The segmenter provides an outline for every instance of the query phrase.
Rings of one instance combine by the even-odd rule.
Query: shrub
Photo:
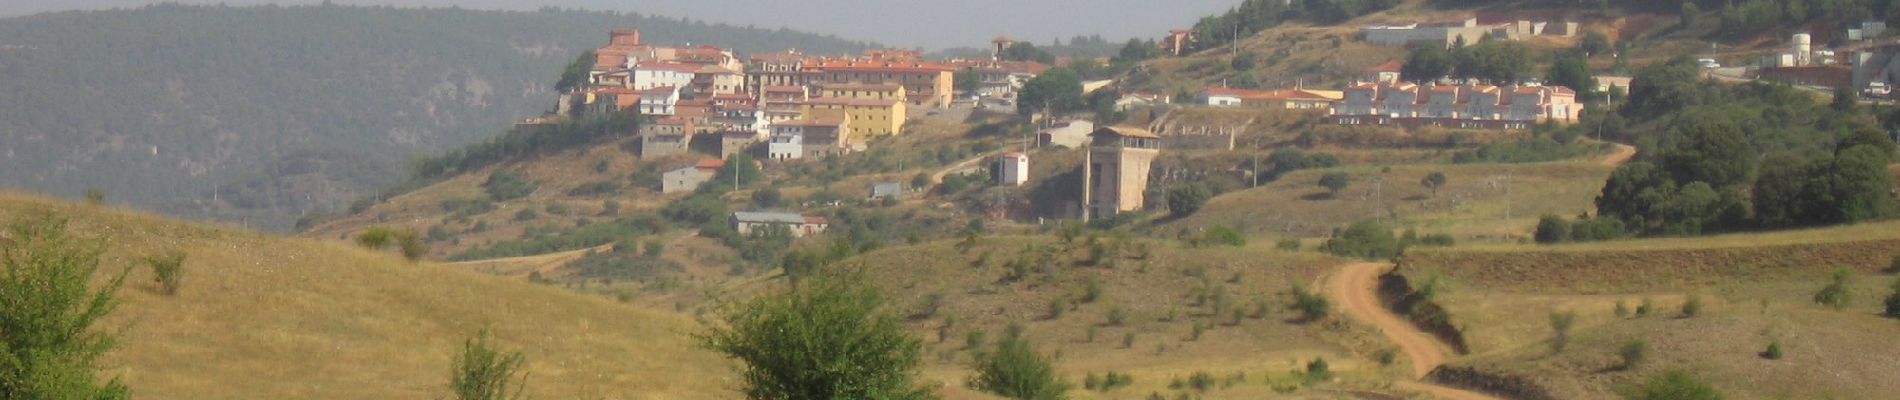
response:
[[[1646,359],[1649,348],[1645,341],[1639,339],[1627,342],[1619,349],[1618,354],[1622,362],[1621,369],[1627,370],[1635,368]]]
[[[1212,374],[1204,371],[1196,371],[1190,375],[1187,381],[1187,386],[1197,391],[1205,391],[1213,388],[1216,382]]]
[[[117,378],[101,383],[96,376],[102,372],[97,360],[114,348],[114,334],[94,329],[93,325],[112,311],[118,303],[114,298],[124,282],[125,274],[120,273],[95,290],[92,285],[102,251],[99,243],[68,235],[65,221],[49,217],[33,217],[12,223],[7,241],[0,243],[0,297],[0,351],[0,381],[0,397],[12,399],[124,399],[129,397],[128,390]]]
[[[1683,317],[1694,317],[1700,314],[1703,308],[1703,304],[1700,296],[1696,294],[1690,294],[1685,300],[1682,306],[1681,312]]]
[[[1307,364],[1305,370],[1305,376],[1308,382],[1318,382],[1332,379],[1329,364],[1322,358],[1317,358]]]
[[[526,209],[524,208],[516,213],[513,217],[514,221],[530,221],[538,218],[538,213],[532,209]]]
[[[965,348],[971,350],[980,349],[986,342],[986,334],[984,331],[972,329],[966,333],[966,339]]]
[[[1374,355],[1375,360],[1383,366],[1389,366],[1395,363],[1397,359],[1398,351],[1395,349],[1387,348],[1376,351]]]
[[[1724,398],[1722,394],[1709,385],[1699,381],[1686,372],[1678,370],[1671,370],[1662,375],[1650,378],[1641,386],[1636,388],[1624,396],[1630,400],[1720,400]]]
[[[418,261],[428,252],[428,244],[422,239],[418,233],[413,230],[406,229],[395,233],[395,239],[398,249],[405,259],[412,261]]]
[[[1069,306],[1070,303],[1066,297],[1058,296],[1059,297],[1052,298],[1048,304],[1046,318],[1052,320],[1059,319]]]
[[[756,398],[918,398],[930,392],[915,382],[921,350],[920,340],[912,336],[897,317],[885,311],[883,296],[855,273],[831,271],[804,278],[789,290],[761,296],[730,308],[701,340],[704,346],[739,360],[747,370],[741,383],[742,391]]]
[[[1131,385],[1133,382],[1132,375],[1110,371],[1105,376],[1100,390],[1105,391],[1113,390]]]
[[[1888,267],[1886,271],[1892,274],[1900,274],[1900,254],[1896,254],[1893,258]]]
[[[1203,206],[1213,196],[1213,192],[1205,185],[1200,183],[1191,183],[1170,189],[1166,196],[1166,199],[1171,215],[1177,217],[1183,217],[1192,214]]]
[[[1322,250],[1335,255],[1371,259],[1388,259],[1395,258],[1403,252],[1405,244],[1392,234],[1391,229],[1376,221],[1367,220],[1353,224],[1337,234],[1334,238],[1328,240],[1321,246]]]
[[[1553,336],[1550,343],[1551,349],[1553,353],[1562,353],[1567,346],[1570,336],[1570,332],[1575,322],[1576,314],[1570,311],[1563,311],[1550,313],[1549,319],[1550,325],[1553,331]]]
[[[1196,341],[1200,338],[1207,328],[1201,322],[1195,321],[1197,322],[1192,323],[1191,329],[1191,333],[1188,340],[1191,341]]]
[[[1848,285],[1851,274],[1847,269],[1843,268],[1834,271],[1830,279],[1830,283],[1814,295],[1815,302],[1837,310],[1845,309],[1850,302],[1851,293]]]
[[[505,201],[524,197],[533,192],[537,186],[534,182],[527,180],[513,171],[500,170],[490,174],[489,178],[481,185],[493,201]]]
[[[1628,318],[1631,311],[1627,305],[1623,300],[1619,299],[1615,305],[1614,312],[1617,318],[1621,319],[1624,318]]]
[[[1136,340],[1136,333],[1130,332],[1124,335],[1122,342],[1122,349],[1132,349],[1134,344]]]
[[[1101,299],[1103,292],[1103,288],[1098,278],[1090,278],[1086,283],[1081,301],[1084,303],[1093,303]]]
[[[1546,214],[1540,218],[1534,237],[1537,243],[1560,243],[1570,240],[1571,234],[1571,224],[1565,221],[1561,217]]]
[[[374,226],[356,236],[356,243],[365,248],[374,249],[382,249],[388,246],[394,237],[395,231],[387,227],[379,226]]]
[[[1885,301],[1885,310],[1884,315],[1891,318],[1900,318],[1900,279],[1896,279],[1892,286],[1893,293],[1888,296]]]
[[[464,342],[462,350],[455,359],[451,385],[454,400],[499,400],[524,398],[521,393],[525,376],[522,366],[526,359],[520,352],[505,352],[494,349],[488,331],[485,330]]]
[[[1019,337],[1011,337],[998,342],[994,352],[978,358],[973,367],[977,374],[968,383],[971,388],[1012,399],[1035,400],[1052,400],[1063,399],[1070,386],[1060,380],[1056,374],[1049,358],[1037,353],[1028,341]]]
[[[661,257],[665,249],[664,244],[657,240],[648,240],[643,245],[643,250],[642,254],[646,257],[655,258]]]
[[[183,263],[187,255],[181,251],[174,250],[162,254],[147,257],[145,261],[152,269],[154,273],[154,282],[159,285],[161,292],[167,295],[175,295],[182,284]]]
[[[1123,324],[1126,314],[1124,308],[1118,305],[1111,308],[1107,313],[1107,325],[1114,326],[1119,326]]]
[[[1329,172],[1322,175],[1317,184],[1322,187],[1328,189],[1329,196],[1336,196],[1342,190],[1349,186],[1351,180],[1350,175],[1344,172]]]
[[[1330,311],[1330,304],[1323,296],[1318,293],[1309,290],[1297,282],[1291,287],[1294,298],[1293,308],[1301,313],[1302,321],[1316,321],[1325,317]]]
[[[106,200],[106,194],[102,189],[94,188],[87,188],[84,194],[87,204],[91,206],[102,206]]]
[[[1276,248],[1289,251],[1297,251],[1301,248],[1301,243],[1299,239],[1289,238],[1276,242]]]
[[[1635,316],[1638,318],[1647,317],[1654,309],[1653,299],[1645,297],[1641,301],[1635,311]]]
[[[1772,360],[1780,360],[1783,356],[1783,350],[1778,339],[1771,339],[1766,349],[1762,354],[1762,357]]]

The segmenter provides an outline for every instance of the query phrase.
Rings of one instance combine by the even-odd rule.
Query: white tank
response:
[[[1811,38],[1810,34],[1804,33],[1798,33],[1793,36],[1793,52],[1796,58],[1795,63],[1798,66],[1802,66],[1809,65],[1812,52],[1811,49]]]

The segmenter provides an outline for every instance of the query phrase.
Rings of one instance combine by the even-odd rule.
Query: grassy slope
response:
[[[1327,398],[1340,388],[1377,388],[1401,369],[1380,367],[1367,355],[1383,346],[1373,333],[1341,323],[1296,324],[1285,321],[1295,316],[1286,309],[1293,281],[1312,285],[1327,268],[1346,261],[1311,253],[1294,253],[1272,250],[1264,242],[1245,248],[1184,248],[1168,242],[1146,241],[1152,253],[1146,260],[1136,258],[1136,245],[1125,246],[1112,267],[1082,266],[1078,260],[1086,257],[1088,247],[1079,240],[1069,251],[1051,236],[994,236],[965,254],[956,250],[952,240],[886,249],[846,261],[843,265],[861,265],[893,294],[893,303],[911,314],[921,310],[931,294],[943,295],[944,307],[933,317],[914,317],[909,325],[925,338],[927,359],[926,378],[943,382],[945,398],[984,398],[961,387],[969,375],[965,335],[971,329],[983,330],[994,341],[1010,322],[1021,323],[1042,352],[1059,354],[1056,369],[1068,382],[1079,385],[1087,373],[1125,372],[1134,375],[1134,386],[1105,394],[1079,390],[1071,394],[1078,398],[1126,398],[1156,392],[1173,395],[1166,387],[1171,379],[1183,379],[1201,370],[1223,379],[1243,371],[1247,382],[1202,394],[1207,398],[1257,398],[1275,395],[1265,381],[1286,380],[1299,363],[1324,356],[1348,383],[1316,391],[1308,389],[1288,396]],[[1266,300],[1274,309],[1263,319],[1246,318],[1238,325],[1213,327],[1198,340],[1190,340],[1193,323],[1210,323],[1210,306],[1195,306],[1193,297],[1204,283],[1191,272],[1204,269],[1209,282],[1224,289],[1236,305],[1250,312],[1255,299]],[[1000,283],[1009,262],[1030,247],[1058,249],[1052,275],[1034,272],[1020,282]],[[1100,281],[1104,297],[1094,303],[1078,304],[1055,319],[1047,318],[1050,300],[1060,295],[1079,300],[1090,278]],[[1127,313],[1123,326],[1105,326],[1109,309],[1123,306]],[[939,341],[936,331],[948,314],[958,319],[947,340]],[[1132,348],[1122,348],[1123,336],[1132,332],[1138,336]],[[987,251],[991,262],[980,266],[975,262]],[[1162,321],[1171,309],[1178,310],[1178,319]],[[1094,342],[1087,339],[1090,325],[1097,327]]]
[[[1617,386],[1631,384],[1667,368],[1689,368],[1737,398],[1875,398],[1900,390],[1900,383],[1878,378],[1892,375],[1900,355],[1889,343],[1900,331],[1900,324],[1875,316],[1893,278],[1875,273],[1900,249],[1900,222],[1891,221],[1830,228],[1689,238],[1650,239],[1552,246],[1480,246],[1416,251],[1409,254],[1401,271],[1415,281],[1440,275],[1447,294],[1441,298],[1477,355],[1457,363],[1528,376],[1566,398],[1610,397]],[[1812,304],[1811,295],[1825,285],[1828,272],[1840,266],[1855,270],[1852,306],[1841,312]],[[1580,316],[1571,350],[1554,356],[1549,352],[1547,312],[1574,311]],[[1616,368],[1615,349],[1633,338],[1648,341],[1653,361],[1628,372]],[[1619,301],[1633,309],[1647,300],[1656,304],[1656,314],[1646,318],[1617,318],[1612,310]],[[1706,306],[1703,316],[1679,319],[1681,303],[1690,295],[1700,296]],[[1789,356],[1774,362],[1757,357],[1771,338],[1779,338]]]
[[[1352,184],[1334,197],[1325,196],[1326,189],[1316,183],[1327,170],[1306,170],[1289,174],[1260,187],[1218,195],[1194,215],[1162,225],[1163,230],[1192,230],[1221,223],[1249,233],[1274,237],[1323,237],[1332,229],[1370,218],[1398,218],[1400,226],[1415,227],[1421,233],[1449,233],[1461,243],[1511,241],[1528,237],[1537,217],[1543,214],[1573,215],[1593,209],[1591,201],[1612,168],[1587,160],[1529,164],[1416,164],[1381,166],[1351,165],[1342,169],[1352,175]],[[1445,172],[1449,181],[1435,196],[1418,182],[1430,172]]]
[[[123,377],[140,398],[361,398],[428,399],[444,396],[451,359],[461,339],[489,325],[503,347],[522,351],[528,358],[528,394],[540,398],[583,398],[640,395],[673,398],[728,398],[730,363],[689,343],[697,324],[684,317],[648,311],[561,291],[436,267],[407,263],[392,255],[367,252],[341,244],[281,238],[218,227],[180,223],[131,212],[57,203],[42,199],[0,195],[0,220],[10,220],[29,213],[50,212],[70,219],[77,234],[103,239],[109,249],[103,260],[103,271],[135,267],[121,296],[124,305],[105,322],[104,328],[124,330],[119,348],[108,356],[109,374]],[[173,248],[187,252],[185,284],[178,297],[158,296],[138,258]]]

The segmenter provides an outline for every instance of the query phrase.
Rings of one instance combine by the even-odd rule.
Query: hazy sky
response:
[[[937,49],[962,46],[981,47],[998,34],[1045,45],[1058,36],[1064,40],[1077,35],[1098,34],[1115,41],[1133,37],[1159,37],[1169,29],[1187,27],[1202,16],[1222,12],[1241,0],[779,0],[332,0],[336,4],[446,7],[454,4],[467,8],[532,9],[550,5],[568,8],[609,9],[772,28],[781,26],[815,33],[834,34],[851,39],[870,40],[895,46]],[[155,2],[151,0],[0,0],[0,16],[13,16],[60,10],[132,7]],[[322,0],[172,0],[181,3],[246,5],[259,4],[316,4]]]

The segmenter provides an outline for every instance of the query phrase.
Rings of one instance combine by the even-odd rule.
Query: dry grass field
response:
[[[106,357],[107,374],[124,378],[138,398],[152,399],[311,399],[324,398],[433,399],[445,397],[452,357],[462,340],[487,325],[502,348],[521,351],[527,358],[528,394],[536,398],[630,398],[708,399],[736,397],[732,363],[693,345],[690,335],[700,328],[689,318],[615,303],[608,300],[429,264],[412,264],[393,254],[368,252],[339,242],[281,238],[222,227],[176,222],[129,211],[63,203],[28,196],[0,195],[0,222],[47,212],[68,219],[75,234],[100,240],[106,247],[101,272],[131,269],[120,307],[101,327],[122,332],[118,348]],[[187,253],[183,288],[176,296],[159,295],[142,257],[175,249]]]
[[[1687,238],[1646,239],[1559,245],[1493,245],[1417,250],[1408,253],[1398,271],[1415,283],[1438,277],[1442,290],[1438,301],[1449,310],[1453,325],[1461,327],[1474,355],[1452,364],[1527,377],[1562,398],[1600,398],[1614,396],[1615,390],[1671,368],[1691,370],[1736,399],[1807,398],[1882,398],[1900,389],[1900,384],[1888,379],[1900,364],[1900,350],[1891,346],[1891,338],[1900,335],[1900,323],[1876,315],[1895,278],[1880,272],[1900,250],[1900,222],[1889,221],[1828,228]],[[1838,311],[1813,303],[1813,295],[1827,284],[1830,272],[1840,267],[1852,271],[1850,306]],[[1551,312],[1576,312],[1577,320],[1569,351],[1553,354],[1549,347]],[[1616,350],[1630,340],[1643,340],[1650,346],[1649,361],[1631,370],[1621,369]],[[1759,355],[1771,340],[1778,340],[1788,354],[1783,360],[1769,360]],[[1685,317],[1681,307],[1692,296],[1704,305],[1698,316]],[[1633,315],[1645,302],[1653,306],[1650,316]],[[1632,314],[1620,317],[1615,310],[1620,302]]]
[[[1053,236],[990,236],[968,251],[959,251],[954,240],[890,248],[847,260],[841,264],[859,266],[892,295],[893,303],[913,315],[909,325],[926,339],[927,378],[944,384],[942,394],[949,399],[988,398],[962,387],[969,374],[968,332],[979,329],[992,342],[1013,323],[1020,324],[1039,350],[1057,355],[1056,369],[1065,380],[1079,386],[1087,374],[1126,373],[1134,376],[1133,386],[1103,393],[1078,389],[1071,396],[1080,399],[1140,398],[1156,392],[1171,398],[1184,391],[1205,398],[1340,398],[1351,392],[1394,393],[1389,382],[1408,373],[1403,360],[1392,366],[1379,366],[1372,354],[1389,347],[1374,331],[1335,319],[1306,324],[1292,322],[1298,315],[1288,308],[1294,281],[1318,291],[1317,280],[1333,267],[1350,261],[1313,253],[1273,250],[1269,242],[1243,247],[1187,248],[1169,241],[1100,239],[1111,248],[1120,248],[1102,265],[1089,265],[1087,238],[1066,245]],[[1339,376],[1336,383],[1278,393],[1269,382],[1296,388],[1294,372],[1316,357],[1324,357]],[[1167,388],[1172,381],[1186,379],[1198,371],[1214,375],[1222,388],[1201,392]],[[1048,251],[1049,268],[1033,267],[1020,279],[1010,281],[1008,264],[1019,259],[1035,264]],[[1224,309],[1237,309],[1244,314],[1235,325],[1231,315],[1214,316],[1216,291],[1226,298]],[[1071,303],[1054,317],[1049,305],[1059,297]],[[1091,281],[1101,288],[1099,299],[1084,302]],[[1119,308],[1124,317],[1120,324],[1109,324],[1109,314]],[[940,339],[939,328],[954,315],[955,323]],[[935,313],[926,312],[933,297],[941,302]],[[1208,328],[1197,339],[1193,333],[1197,324]],[[1126,336],[1134,335],[1133,346],[1123,346]],[[1266,313],[1254,316],[1258,305],[1266,305]]]
[[[1393,226],[1413,228],[1422,234],[1442,233],[1454,235],[1460,246],[1470,243],[1514,243],[1529,237],[1537,218],[1543,214],[1574,215],[1594,210],[1592,202],[1612,168],[1588,159],[1534,164],[1451,164],[1349,165],[1338,169],[1297,171],[1260,187],[1218,195],[1196,214],[1158,226],[1164,232],[1195,230],[1218,224],[1234,227],[1249,234],[1272,238],[1306,238],[1327,236],[1333,229],[1366,219],[1380,219]],[[1352,184],[1333,197],[1316,183],[1325,172],[1343,171],[1351,175]],[[1432,172],[1443,172],[1449,179],[1436,195],[1418,182]]]

